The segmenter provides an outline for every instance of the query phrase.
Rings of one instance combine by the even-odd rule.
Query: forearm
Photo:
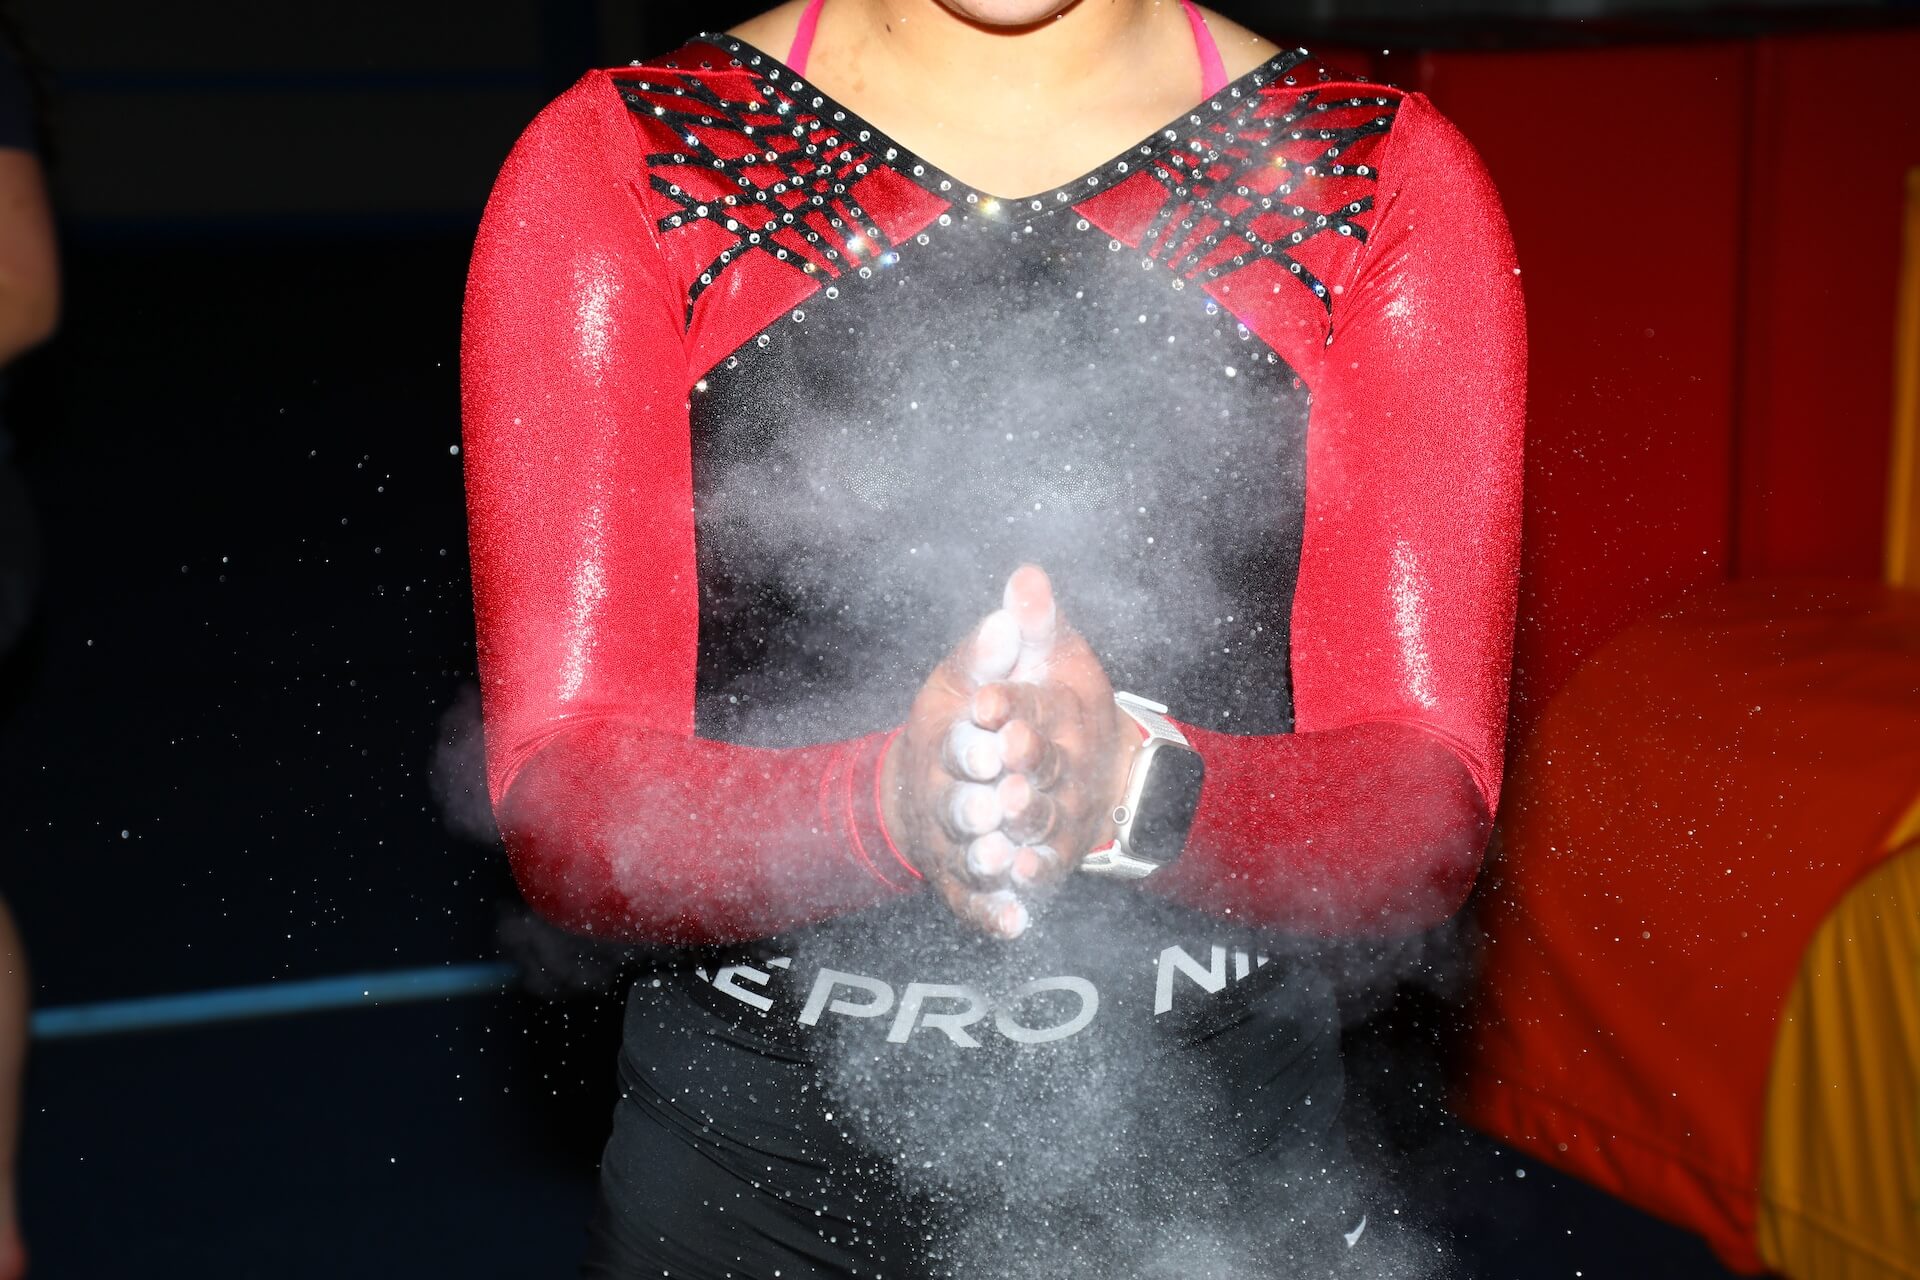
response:
[[[1486,804],[1462,757],[1431,733],[1410,722],[1374,721],[1319,732],[1247,737],[1187,728],[1208,769],[1202,800],[1186,850],[1177,862],[1147,882],[1155,891],[1218,915],[1267,927],[1318,933],[1404,933],[1432,926],[1456,912],[1472,885],[1491,828]]]
[[[48,292],[27,290],[4,278],[0,278],[0,368],[10,363],[16,358],[50,338],[58,327],[58,295]]]
[[[52,336],[59,319],[61,283],[52,212],[45,188],[45,177],[38,159],[30,150],[0,146],[0,367]]]
[[[498,809],[516,877],[530,904],[561,926],[592,935],[663,944],[713,943],[762,937],[884,902],[919,883],[891,849],[878,809],[879,766],[887,734],[874,734],[840,743],[781,750],[746,748],[661,732],[606,718],[572,725],[529,756],[506,787]]]

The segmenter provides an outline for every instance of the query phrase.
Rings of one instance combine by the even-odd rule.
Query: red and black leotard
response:
[[[875,765],[920,682],[1025,559],[1051,570],[1070,618],[1106,659],[1115,686],[1168,702],[1207,762],[1205,793],[1185,857],[1150,888],[1243,924],[1324,931],[1419,926],[1453,912],[1472,881],[1499,789],[1519,541],[1524,345],[1520,283],[1496,194],[1472,149],[1423,97],[1345,77],[1293,49],[1230,83],[1165,128],[1070,184],[1012,201],[967,187],[750,45],[713,35],[649,63],[589,73],[531,124],[498,178],[473,255],[463,346],[466,458],[491,790],[521,886],[544,914],[585,933],[688,944],[759,938],[920,891],[878,819]]]

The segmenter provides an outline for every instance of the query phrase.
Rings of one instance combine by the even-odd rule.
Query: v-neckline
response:
[[[1068,207],[1130,177],[1181,139],[1183,129],[1204,126],[1311,57],[1305,48],[1286,49],[1223,86],[1122,151],[1066,183],[1021,197],[1006,197],[968,184],[914,151],[760,47],[726,33],[702,33],[695,39],[726,51],[748,69],[763,76],[783,94],[802,99],[821,120],[844,129],[920,185],[946,199],[977,208],[990,215],[997,212],[1024,217],[1043,216]]]

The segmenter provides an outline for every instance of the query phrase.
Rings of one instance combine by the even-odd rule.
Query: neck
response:
[[[1050,18],[1023,27],[995,26],[968,21],[936,0],[834,0],[826,6],[823,28],[832,22],[846,54],[898,83],[918,85],[929,97],[990,107],[995,115],[1022,116],[1036,109],[1049,110],[1075,98],[1102,98],[1134,80],[1164,52],[1174,23],[1184,32],[1186,20],[1177,0],[1078,0]],[[1172,46],[1190,59],[1179,40]]]
[[[894,139],[981,190],[1020,193],[1043,191],[1089,170],[1191,105],[1200,90],[1201,76],[1192,33],[1178,0],[1079,0],[1046,21],[1019,28],[978,24],[957,16],[939,0],[828,0],[822,11],[805,73],[823,92],[860,112]],[[783,48],[794,28],[776,23],[757,33],[763,49]]]

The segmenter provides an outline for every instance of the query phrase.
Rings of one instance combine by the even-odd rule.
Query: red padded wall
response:
[[[1904,172],[1920,162],[1920,111],[1912,97],[1920,69],[1920,30],[1767,39],[1753,45],[1754,80],[1746,362],[1740,432],[1737,572],[1742,576],[1814,574],[1876,579],[1881,575],[1893,388],[1893,338]]]
[[[1516,738],[1579,661],[1630,619],[1728,573],[1743,157],[1746,55],[1739,45],[1511,53],[1425,53],[1414,59],[1410,87],[1425,90],[1477,146],[1500,189],[1512,224],[1527,295],[1531,355],[1524,576],[1518,628],[1514,714]]]

